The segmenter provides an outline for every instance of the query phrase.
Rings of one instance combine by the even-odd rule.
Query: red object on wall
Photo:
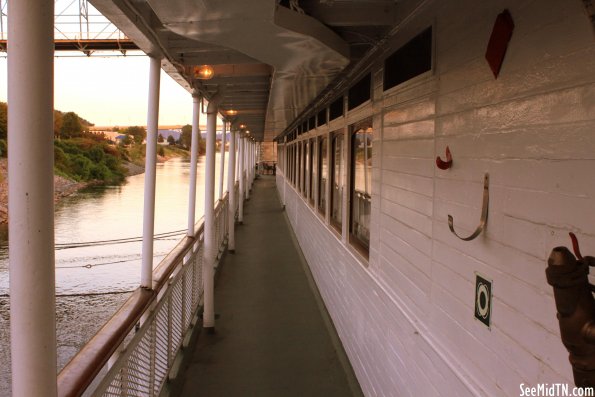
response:
[[[508,44],[512,36],[514,25],[511,14],[508,10],[505,10],[497,16],[488,45],[486,52],[485,57],[493,73],[495,78],[497,78],[499,74],[507,49]]]
[[[436,158],[436,164],[439,169],[444,170],[451,168],[453,162],[451,153],[449,148],[447,145],[446,150],[446,161],[442,160],[438,155]]]

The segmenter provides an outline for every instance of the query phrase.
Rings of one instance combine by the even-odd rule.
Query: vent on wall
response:
[[[348,110],[351,110],[365,102],[370,99],[371,95],[371,74],[369,73],[366,75],[351,87],[348,92]]]
[[[385,91],[423,73],[431,70],[432,62],[432,28],[429,27],[397,50],[387,58],[384,63],[384,82],[383,87]]]

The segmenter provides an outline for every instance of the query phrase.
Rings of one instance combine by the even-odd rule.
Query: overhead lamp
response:
[[[229,116],[234,116],[238,114],[238,111],[233,109],[229,109],[231,110],[227,110],[226,109],[225,114]]]
[[[241,129],[245,129],[247,126],[244,124],[240,124],[239,127]]]
[[[195,66],[194,69],[194,78],[197,79],[201,79],[206,80],[211,79],[214,75],[214,70],[212,66],[208,65],[203,65],[199,66]]]
[[[248,134],[249,136],[250,132],[249,129],[248,131],[247,129],[246,134]]]

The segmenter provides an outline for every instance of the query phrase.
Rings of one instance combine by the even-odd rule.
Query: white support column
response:
[[[244,175],[245,167],[245,138],[241,136],[243,132],[240,132],[239,142],[239,158],[238,163],[240,164],[239,171],[239,210],[238,220],[241,225],[243,222],[243,207],[245,196],[245,179]]]
[[[214,199],[215,189],[215,151],[216,131],[218,96],[211,99],[207,108],[207,134],[206,145],[205,178],[204,245],[203,267],[204,299],[203,327],[214,332],[215,323],[214,302],[214,269],[217,247],[216,248]]]
[[[54,242],[53,151],[53,108],[54,2],[43,0],[12,0],[7,4],[11,14],[8,18],[8,52],[8,125],[9,235],[11,338],[12,366],[12,392],[14,396],[57,396],[56,372],[55,271]]]
[[[226,126],[227,122],[223,120],[222,133],[221,144],[220,165],[220,169],[219,192],[219,199],[223,199],[224,185],[224,180],[225,160],[225,156],[226,134]]]
[[[248,200],[250,199],[251,182],[250,175],[250,151],[251,147],[249,138],[244,138],[244,157],[245,177],[246,181],[245,182],[245,199]]]
[[[241,134],[237,133],[235,134],[236,138],[236,148],[237,152],[236,169],[236,181],[240,182],[239,181],[240,177],[240,169],[241,165],[240,164],[241,160],[240,153],[240,135]]]
[[[256,146],[254,141],[251,141],[251,160],[250,164],[251,178],[251,187],[253,183],[255,178],[255,173],[256,155],[255,157],[256,150]]]
[[[160,58],[150,57],[149,88],[146,149],[144,189],[143,233],[142,251],[141,287],[144,288],[152,289],[153,253],[155,207],[156,173],[156,152],[158,128],[159,101],[160,81]]]
[[[227,180],[228,184],[228,195],[229,199],[228,212],[228,249],[231,253],[235,252],[235,199],[234,189],[235,183],[236,155],[235,151],[236,133],[232,129],[230,123],[230,136],[228,168],[228,176]]]
[[[200,98],[197,94],[193,94],[193,115],[192,124],[191,147],[190,176],[189,202],[188,205],[188,225],[187,236],[192,237],[194,236],[195,215],[196,201],[197,168],[199,145],[199,141],[200,131],[199,127],[200,115]]]

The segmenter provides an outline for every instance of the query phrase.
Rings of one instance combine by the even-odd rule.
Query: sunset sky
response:
[[[63,111],[73,111],[98,126],[109,126],[146,125],[147,107],[149,60],[146,56],[108,57],[90,56],[78,56],[74,57],[55,57],[54,83],[55,99],[55,109]],[[160,112],[159,125],[177,125],[190,124],[192,119],[192,96],[162,71],[161,78]],[[0,101],[7,102],[7,57],[0,57]],[[141,51],[129,54],[141,55]]]

